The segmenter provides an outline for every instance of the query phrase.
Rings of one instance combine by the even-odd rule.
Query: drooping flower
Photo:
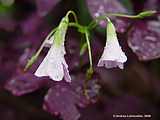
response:
[[[106,68],[110,68],[119,67],[121,69],[123,69],[123,63],[127,61],[127,58],[125,54],[122,50],[120,45],[119,44],[117,37],[115,28],[111,21],[108,18],[107,31],[107,36],[106,45],[104,49],[103,53],[98,63],[99,68],[100,67],[105,66]]]
[[[64,56],[66,52],[65,51],[64,44],[65,40],[65,36],[68,26],[69,21],[68,16],[65,16],[61,21],[55,33],[48,39],[50,45],[52,43],[51,47],[46,56],[38,68],[35,73],[36,76],[40,77],[44,76],[48,76],[53,80],[57,81],[61,81],[64,78],[67,82],[71,82],[71,78],[69,74],[68,66],[65,60]],[[53,44],[52,42],[53,40]]]

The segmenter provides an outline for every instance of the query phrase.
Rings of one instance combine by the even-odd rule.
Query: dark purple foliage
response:
[[[21,74],[16,76],[16,77],[11,78],[11,80],[9,80],[5,86],[5,89],[11,92],[12,92],[13,95],[19,96],[23,95],[27,93],[30,93],[38,89],[42,86],[43,86],[46,80],[42,79],[40,79],[34,76],[34,75],[30,73],[26,73],[22,74],[21,72]]]
[[[48,111],[52,114],[56,115],[60,114],[63,119],[66,120],[78,120],[80,116],[80,114],[77,109],[75,105],[77,104],[81,106],[84,106],[85,99],[82,103],[82,101],[83,99],[74,91],[70,88],[72,86],[65,84],[59,84],[57,85],[53,86],[55,87],[50,88],[46,96],[45,97],[45,102],[43,106],[44,109]]]
[[[117,0],[103,0],[100,2],[96,0],[87,0],[86,3],[87,1],[88,8],[90,13],[93,18],[97,17],[101,15],[104,15],[108,13],[128,13],[127,11],[121,3]],[[125,32],[125,31],[128,26],[128,22],[127,21],[129,20],[113,17],[110,18],[114,21],[113,22],[115,25],[118,32]],[[102,27],[106,27],[105,21],[101,21],[100,24]]]
[[[140,60],[148,60],[155,59],[160,57],[160,48],[160,21],[158,20],[151,20],[153,21],[149,21],[143,22],[145,21],[135,23],[132,30],[130,31],[128,43],[129,46],[133,51],[138,56]]]
[[[50,88],[47,95],[46,95],[44,100],[45,100],[43,107],[46,110],[52,114],[57,115],[61,115],[61,119],[62,118],[65,120],[77,120],[80,116],[80,114],[76,106],[78,106],[81,108],[83,108],[91,102],[95,102],[96,100],[96,98],[99,92],[99,85],[98,85],[96,80],[94,79],[87,83],[87,88],[84,88],[84,82],[85,76],[81,75],[76,75],[78,76],[74,79],[73,79],[71,84],[66,83],[62,82],[58,83]],[[84,90],[86,91],[87,95],[86,97],[84,94]]]
[[[90,101],[95,102],[95,99],[98,94],[99,88],[99,87],[94,79],[86,86],[88,86],[86,89],[88,95],[90,99],[87,100],[86,96],[83,93],[83,82],[81,78],[80,80],[81,76],[78,80],[73,81],[72,84],[70,84],[62,82],[54,84],[55,83],[50,80],[49,82],[45,77],[44,79],[40,79],[36,77],[32,74],[28,73],[24,74],[22,74],[16,77],[9,80],[5,86],[6,90],[10,91],[13,95],[20,96],[25,94],[30,93],[42,87],[43,86],[50,86],[50,88],[47,95],[45,96],[43,108],[52,114],[57,115],[59,114],[65,120],[76,120],[80,117],[80,113],[78,111],[76,107],[76,105],[80,107],[85,107],[89,102]]]

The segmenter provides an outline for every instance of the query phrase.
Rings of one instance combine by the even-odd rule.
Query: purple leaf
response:
[[[86,85],[86,92],[89,98],[88,100],[84,93],[84,85],[85,75],[83,74],[79,74],[75,76],[71,76],[73,77],[71,84],[66,83],[62,82],[58,82],[55,86],[51,86],[51,87],[48,92],[48,93],[45,97],[45,101],[43,107],[44,109],[52,114],[56,115],[60,115],[64,120],[77,120],[80,116],[80,114],[77,109],[76,106],[77,105],[82,108],[86,107],[90,102],[94,103],[96,102],[96,98],[99,92],[99,84],[98,86],[96,77],[88,82]]]
[[[44,80],[45,82],[44,78],[43,80],[36,77],[33,74],[29,73],[24,73],[26,74],[22,74],[12,78],[6,83],[5,88],[6,89],[11,92],[12,92],[13,95],[20,96],[25,94],[30,93],[38,89],[42,86],[44,85]]]
[[[160,21],[150,21],[146,22],[142,21],[143,22],[136,23],[134,27],[131,31],[129,35],[128,45],[132,50],[138,57],[141,60],[150,60],[155,59],[160,57],[160,26]]]
[[[53,87],[49,89],[48,93],[45,97],[45,102],[43,106],[44,109],[52,114],[56,115],[60,115],[64,120],[78,120],[80,116],[80,114],[76,107],[76,105],[83,107],[85,103],[84,98],[83,98],[78,94],[74,91],[72,90],[70,85],[66,83],[59,83]]]
[[[53,9],[51,8],[55,8],[53,7],[61,0],[36,0],[37,10],[37,11],[39,15],[40,16],[44,16],[48,14],[48,12],[51,12],[49,11]]]
[[[104,0],[100,1],[94,0],[87,0],[88,8],[93,18],[97,17],[101,15],[103,15],[109,13],[127,13],[127,11],[118,0]],[[113,21],[116,27],[118,32],[124,32],[127,27],[128,27],[128,23],[125,21],[123,20],[125,19],[116,18],[115,20],[115,17],[111,17],[111,18]],[[100,23],[101,27],[106,27],[105,21],[101,21]]]

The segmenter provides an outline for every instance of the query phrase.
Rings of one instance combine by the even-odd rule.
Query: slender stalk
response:
[[[87,45],[89,58],[90,66],[90,67],[87,72],[90,74],[94,73],[93,72],[93,68],[92,55],[90,43],[89,38],[88,27],[87,26],[83,26],[77,23],[72,23],[74,22],[70,23],[69,22],[69,26],[78,28],[79,29],[79,33],[80,32],[83,34],[85,34],[86,41]]]
[[[36,56],[38,57],[40,53],[45,45],[47,40],[49,40],[49,39],[54,32],[56,31],[57,27],[53,29],[45,39],[42,44],[38,50],[35,55]]]
[[[72,14],[76,23],[78,23],[78,19],[76,13],[75,12],[70,10],[70,11],[67,12],[66,16],[70,16],[68,15]]]
[[[139,18],[139,16],[135,15],[128,15],[124,14],[112,13],[107,13],[107,14],[100,16],[96,17],[93,21],[92,20],[88,26],[88,30],[89,28],[90,30],[95,28],[101,20],[106,20],[106,17],[113,16],[120,17],[124,17],[128,18],[133,19]]]
[[[95,28],[101,20],[104,20],[106,16],[100,16],[98,17],[97,17],[93,20],[92,20],[88,26],[89,31],[90,30]]]
[[[25,72],[26,70],[27,72],[28,68],[30,68],[35,61],[36,61],[42,50],[45,45],[47,40],[49,40],[49,39],[55,31],[56,31],[57,27],[53,29],[45,39],[42,44],[38,50],[35,54],[36,55],[33,55],[29,61],[27,63],[24,69]]]
[[[75,27],[79,29],[83,27],[80,25],[80,24],[72,22],[70,22],[69,25],[71,27]]]
[[[111,16],[122,17],[134,19],[139,18],[138,15],[129,15],[116,13],[107,13],[106,16]]]
[[[106,16],[110,16],[123,17],[133,19],[141,19],[145,17],[151,16],[157,13],[157,11],[153,10],[147,10],[149,11],[145,11],[138,13],[140,14],[134,15],[129,15],[118,13],[107,13]]]
[[[85,35],[88,48],[89,59],[90,63],[90,69],[93,70],[92,56],[90,43],[89,39],[89,35],[87,30],[86,29]]]
[[[136,15],[128,15],[120,13],[107,13],[101,16],[99,16],[93,19],[95,20],[91,21],[89,25],[88,24],[88,29],[92,29],[96,27],[101,20],[105,20],[107,16],[108,17],[114,16],[117,17],[122,17],[132,19],[141,19],[145,17],[151,16],[156,13],[158,12],[153,10],[147,10],[149,11],[144,11]]]

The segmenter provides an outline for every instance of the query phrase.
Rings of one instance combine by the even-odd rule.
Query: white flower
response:
[[[68,67],[68,65],[67,65],[64,57],[65,53],[64,47],[63,45],[59,48],[57,48],[57,47],[53,45],[50,49],[48,53],[38,68],[35,73],[36,76],[40,77],[44,76],[48,76],[53,80],[57,81],[61,81],[63,78],[64,76],[64,78],[67,82],[71,82],[71,78],[69,74]]]
[[[47,54],[46,56],[38,68],[35,73],[36,76],[40,77],[44,76],[48,76],[53,80],[57,81],[61,81],[64,78],[67,82],[71,82],[71,78],[69,74],[68,67],[68,66],[65,60],[64,56],[66,52],[65,51],[64,44],[65,40],[65,36],[67,29],[69,20],[68,19],[68,15],[61,20],[61,21],[55,33],[51,36],[49,35],[44,43],[46,47],[50,47],[50,49]]]
[[[116,33],[114,25],[110,22],[112,21],[109,21],[107,27],[107,38],[106,45],[104,49],[103,53],[98,63],[99,68],[100,67],[105,66],[106,68],[110,68],[119,67],[121,69],[123,69],[123,65],[125,61],[126,63],[127,59],[127,58],[125,54],[122,50],[119,44]]]

